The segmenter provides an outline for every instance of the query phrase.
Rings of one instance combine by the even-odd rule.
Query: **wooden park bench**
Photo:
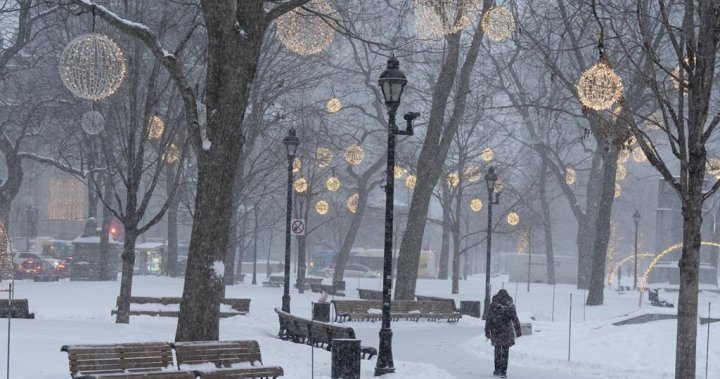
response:
[[[383,292],[378,290],[362,289],[358,288],[357,290],[358,292],[359,298],[363,300],[382,300],[383,296]]]
[[[356,339],[354,329],[333,324],[310,320],[301,318],[275,308],[275,312],[279,315],[280,329],[279,337],[284,340],[289,340],[296,343],[301,343],[323,348],[330,351],[332,347],[332,341],[335,339]],[[364,359],[370,359],[377,354],[377,349],[365,346],[361,348],[361,357]]]
[[[70,375],[74,378],[166,378],[195,378],[195,374],[191,371],[180,372],[176,371],[164,372],[160,371],[173,367],[173,361],[172,346],[168,343],[155,342],[147,343],[108,344],[102,345],[70,345],[62,346],[61,351],[68,353]]]
[[[444,298],[431,296],[417,295],[416,296],[416,300],[421,301],[439,301],[448,303],[448,309],[452,308],[454,310],[458,312],[460,310],[456,307],[455,300],[450,298]]]
[[[60,277],[59,275],[46,274],[44,275],[37,275],[33,276],[33,281],[36,282],[44,282],[59,281]]]
[[[268,280],[263,282],[263,286],[266,287],[282,287],[284,284],[284,277],[282,276],[270,276]]]
[[[215,364],[216,369],[199,369],[194,372],[201,378],[233,379],[238,378],[275,378],[285,375],[281,366],[262,366],[262,359],[258,342],[253,340],[246,341],[212,341],[190,342],[178,342],[173,344],[177,360],[177,366],[184,370],[186,365],[199,365],[209,363]],[[249,363],[252,367],[231,367],[243,363]]]
[[[391,302],[391,319],[396,321],[401,319],[414,321],[425,320],[437,321],[438,320],[446,320],[449,322],[457,322],[463,316],[447,302],[443,301],[411,301],[397,300]],[[335,310],[335,321],[339,322],[350,321],[374,321],[382,319],[382,301],[372,300],[332,300]]]
[[[310,284],[311,292],[320,293],[324,292],[330,295],[345,297],[344,289],[342,290],[331,284]]]
[[[131,309],[129,315],[144,315],[166,317],[179,317],[179,306],[181,301],[181,297],[140,297],[134,296],[130,298]],[[233,311],[220,311],[220,317],[224,318],[241,315],[245,315],[249,313],[250,299],[239,299],[223,298],[220,305],[226,305],[231,307]],[[144,304],[156,305],[158,309],[132,309],[132,304],[146,305]],[[174,310],[162,309],[162,306],[177,306],[178,310]],[[117,314],[117,309],[111,310],[111,315]]]
[[[30,313],[29,310],[28,299],[13,299],[9,301],[4,299],[0,299],[0,318],[7,318],[10,316],[13,318],[34,319],[35,317],[34,313]]]

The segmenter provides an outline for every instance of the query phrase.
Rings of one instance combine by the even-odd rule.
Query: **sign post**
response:
[[[297,236],[301,236],[305,235],[305,220],[303,219],[292,219],[290,224],[291,228],[291,234]]]

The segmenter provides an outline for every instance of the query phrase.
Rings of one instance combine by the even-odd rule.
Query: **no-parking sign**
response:
[[[305,223],[304,219],[292,219],[291,222],[290,226],[291,234],[296,236],[300,236],[305,235]]]

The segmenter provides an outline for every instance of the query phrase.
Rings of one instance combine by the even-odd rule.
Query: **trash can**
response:
[[[479,318],[482,316],[481,307],[481,301],[460,301],[460,313],[463,315],[467,315],[472,317]]]
[[[312,319],[316,321],[325,322],[330,322],[330,303],[312,303]]]
[[[356,339],[333,339],[332,344],[331,353],[332,357],[331,376],[332,379],[360,379],[361,341]]]

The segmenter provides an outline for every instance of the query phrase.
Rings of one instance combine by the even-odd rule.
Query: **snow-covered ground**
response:
[[[525,284],[503,283],[507,276],[493,277],[493,289],[505,287],[514,298],[522,320],[533,322],[533,335],[520,337],[510,352],[509,377],[519,379],[622,378],[643,379],[672,378],[674,369],[675,320],[659,321],[639,325],[613,326],[612,323],[632,315],[658,311],[665,312],[674,310],[651,307],[646,301],[639,309],[637,294],[606,291],[605,306],[582,308],[584,293],[564,284],[556,287],[553,313],[553,287],[534,283],[528,293]],[[177,319],[133,316],[129,325],[115,324],[111,314],[119,288],[119,282],[76,282],[64,281],[53,283],[16,281],[16,298],[29,298],[30,310],[36,314],[35,320],[11,320],[10,378],[21,379],[69,378],[67,355],[59,350],[65,344],[116,343],[134,341],[173,341]],[[483,321],[465,316],[459,323],[402,321],[393,323],[393,350],[396,374],[385,376],[390,379],[433,378],[463,378],[492,377],[492,348],[482,333]],[[279,324],[273,308],[280,305],[282,289],[241,284],[227,288],[226,297],[252,298],[250,315],[221,320],[220,339],[255,339],[259,341],[265,365],[282,365],[288,378],[330,378],[330,352],[276,339]],[[133,294],[137,296],[181,296],[183,279],[144,276],[134,278]],[[457,300],[482,300],[484,293],[484,276],[476,275],[460,283],[461,295],[451,296]],[[711,324],[710,364],[708,378],[720,378],[720,323]],[[377,346],[380,323],[349,322],[365,345]],[[450,297],[450,281],[419,280],[417,294]],[[300,294],[292,290],[291,312],[309,318],[312,302],[318,299],[317,293]],[[707,325],[698,325],[698,378],[705,378],[706,339]],[[378,279],[347,279],[348,298],[356,298],[355,288],[381,289]],[[0,319],[0,376],[5,378],[6,366],[7,319]],[[720,295],[702,292],[701,297],[701,316],[706,315],[708,302],[712,302],[715,318],[720,314]],[[569,293],[573,293],[571,359],[568,363]],[[362,362],[362,377],[372,377],[374,360]]]

